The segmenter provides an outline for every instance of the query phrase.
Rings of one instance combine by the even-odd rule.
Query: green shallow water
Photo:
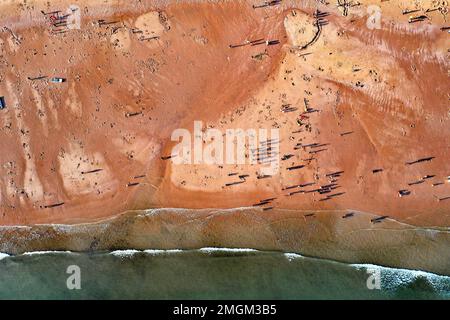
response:
[[[450,299],[450,277],[436,275],[423,272],[366,265],[350,265],[331,261],[284,254],[279,252],[197,250],[176,252],[164,251],[151,251],[145,252],[123,251],[111,253],[71,253],[57,252],[7,257],[0,260],[0,299]],[[78,265],[81,271],[81,290],[69,290],[65,284],[69,276],[66,272],[69,265]],[[368,277],[367,268],[374,268],[380,271],[381,279],[381,290],[369,290],[366,284]]]

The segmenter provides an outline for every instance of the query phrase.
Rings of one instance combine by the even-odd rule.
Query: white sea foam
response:
[[[30,252],[26,252],[21,255],[28,256],[38,255],[53,254],[64,254],[73,253],[70,251],[32,251]]]
[[[203,252],[209,253],[218,252],[226,252],[241,253],[256,252],[259,250],[247,248],[231,248],[211,247],[206,247],[198,250],[198,251]]]
[[[148,249],[143,251],[146,253],[152,255],[166,254],[177,253],[183,252],[183,250],[181,249],[170,249],[166,250],[154,249]]]
[[[109,253],[114,256],[123,258],[126,257],[130,257],[142,251],[137,250],[133,250],[129,249],[130,250],[116,250]]]
[[[419,279],[426,280],[435,290],[442,291],[448,291],[449,289],[450,277],[436,274],[419,270],[401,269],[385,267],[371,264],[349,264],[357,269],[374,270],[380,270],[382,288],[385,290],[391,290],[395,289],[399,287],[403,287]]]
[[[295,253],[284,253],[284,256],[290,261],[294,260],[295,259],[303,258],[304,257],[300,255]]]
[[[120,257],[129,257],[141,252],[151,255],[169,254],[180,253],[190,250],[178,249],[147,249],[142,251],[138,250],[128,249],[130,250],[118,250],[110,252],[110,254]],[[233,248],[211,247],[205,247],[193,251],[197,251],[207,253],[219,252],[240,253],[257,252],[258,250],[247,248]]]
[[[131,257],[138,253],[145,253],[151,255],[160,255],[165,254],[180,253],[186,250],[178,249],[169,249],[165,250],[161,249],[153,249],[139,250],[129,249],[127,250],[118,250],[110,252],[110,254],[111,254],[118,257]]]
[[[0,252],[0,260],[4,260],[2,259],[9,257],[10,255],[3,253]]]

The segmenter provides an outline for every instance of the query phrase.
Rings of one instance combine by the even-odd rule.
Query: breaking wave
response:
[[[68,251],[32,251],[28,252],[25,252],[21,255],[23,256],[27,256],[42,255],[59,254],[71,254],[74,252]]]
[[[143,253],[151,255],[169,254],[173,254],[186,252],[195,251],[202,253],[210,254],[215,253],[245,253],[258,252],[262,252],[255,249],[245,248],[232,248],[210,247],[206,247],[194,250],[178,249],[169,249],[165,250],[159,249],[133,250],[135,249],[117,250],[110,252],[110,254],[120,258],[131,257],[135,255]]]
[[[381,279],[381,287],[385,290],[394,290],[400,287],[405,287],[418,283],[423,287],[430,287],[446,295],[446,297],[450,297],[450,277],[441,275],[439,275],[428,272],[417,270],[401,269],[385,267],[371,264],[350,264],[349,266],[357,269],[366,271],[368,273],[372,273],[379,272]]]
[[[10,256],[10,255],[3,253],[0,252],[0,260],[1,260]]]
[[[245,248],[230,248],[210,247],[206,247],[198,250],[198,251],[207,253],[222,252],[228,253],[226,252],[233,253],[242,253],[257,252],[259,251],[255,249]]]
[[[450,299],[450,277],[417,270],[398,269],[369,264],[348,264],[324,259],[320,259],[289,252],[260,251],[248,248],[233,248],[206,247],[192,250],[176,249],[117,250],[113,251],[82,253],[66,251],[45,251],[29,252],[16,256],[0,253],[0,265],[5,272],[0,277],[0,282],[5,284],[4,289],[0,288],[0,297],[11,297],[22,294],[15,286],[18,277],[30,277],[30,283],[39,282],[41,278],[50,277],[65,271],[68,265],[81,265],[86,275],[91,273],[97,277],[102,277],[106,283],[117,274],[123,274],[124,278],[123,283],[110,284],[117,287],[124,286],[133,292],[133,284],[150,283],[158,282],[160,291],[169,286],[167,295],[177,289],[170,287],[173,282],[185,283],[185,288],[180,292],[190,292],[195,289],[188,286],[191,277],[197,277],[198,281],[212,281],[211,287],[220,291],[221,279],[225,276],[238,278],[233,286],[240,286],[242,281],[248,281],[248,286],[243,286],[257,296],[261,294],[270,297],[272,285],[267,286],[267,291],[261,292],[252,287],[255,282],[268,281],[283,281],[287,296],[307,298],[314,297],[355,299],[362,296],[383,298],[413,298]],[[369,275],[379,271],[381,286],[381,290],[367,290],[366,285]],[[156,297],[166,297],[162,294],[156,291],[151,294]],[[107,273],[101,275],[96,273],[99,267]],[[307,289],[301,290],[291,283],[297,283]]]
[[[294,253],[284,253],[284,256],[290,261],[301,258],[305,258],[302,255]]]

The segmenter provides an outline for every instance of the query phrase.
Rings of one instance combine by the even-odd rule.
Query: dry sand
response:
[[[264,207],[275,207],[274,211],[252,211],[252,221],[258,229],[259,220],[270,214],[271,219],[283,221],[282,209],[290,209],[303,220],[305,210],[325,212],[320,218],[330,232],[338,222],[359,231],[359,220],[341,217],[341,210],[356,210],[364,213],[367,232],[358,238],[369,252],[372,228],[383,228],[388,222],[372,223],[373,217],[385,215],[400,225],[442,233],[430,264],[440,271],[449,267],[437,256],[449,245],[450,207],[450,92],[449,33],[444,28],[449,26],[448,1],[391,1],[363,1],[345,11],[333,1],[283,1],[280,5],[257,9],[251,7],[261,1],[54,1],[0,1],[0,96],[5,96],[7,108],[0,111],[0,225],[75,224],[104,219],[126,211],[153,208],[223,209],[249,207],[263,199],[276,198]],[[201,120],[206,128],[226,129],[237,128],[278,128],[280,132],[280,156],[292,154],[290,159],[282,161],[279,173],[266,179],[257,179],[258,165],[176,165],[162,159],[173,147],[170,137],[175,128],[193,129],[193,120]],[[42,11],[66,10],[70,4],[78,4],[81,14],[81,29],[55,35]],[[372,260],[345,254],[345,246],[340,246],[341,254],[321,254],[319,242],[307,254],[359,262]],[[369,29],[367,7],[374,4],[381,8],[381,29]],[[228,46],[260,38],[280,41],[278,45]],[[314,13],[316,9],[329,13],[317,39]],[[331,183],[337,183],[332,197],[309,191]],[[405,248],[401,230],[383,238]],[[373,258],[372,262],[392,264],[393,252]],[[306,191],[289,196],[286,187],[307,183],[315,184],[294,190]],[[231,172],[247,176],[242,184],[225,186],[237,179]],[[408,23],[409,16],[427,15],[424,21]],[[47,81],[52,77],[66,77],[66,83],[57,84]],[[286,103],[297,109],[286,114],[280,110]],[[428,157],[433,160],[409,165],[405,163]],[[299,253],[305,251],[294,239],[291,243]],[[305,113],[305,99],[316,112]],[[398,192],[405,188],[412,193],[400,198]],[[27,77],[49,76],[48,79],[30,81]],[[305,165],[303,169],[288,171],[288,166]],[[412,238],[425,244],[420,232]],[[301,234],[303,229],[294,222],[293,229]],[[413,252],[417,264],[425,258]],[[313,143],[324,146],[293,148]],[[387,246],[373,240],[380,251]],[[245,238],[245,230],[232,236]],[[340,171],[335,180],[327,174]],[[402,14],[402,10],[419,10],[409,14]],[[100,19],[112,24],[98,24]],[[296,121],[304,114],[301,125]]]

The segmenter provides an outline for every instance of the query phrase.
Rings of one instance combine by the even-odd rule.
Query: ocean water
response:
[[[14,256],[0,254],[0,299],[450,299],[450,277],[442,276],[424,272],[389,268],[371,265],[353,265],[277,252],[264,252],[248,249],[225,249],[206,248],[198,250],[149,250],[141,251],[131,250],[97,253],[37,252]],[[67,274],[68,266],[79,266],[79,282],[81,289],[68,290],[67,279],[74,274]],[[367,285],[368,277],[375,273],[380,276],[380,289],[368,289]]]

